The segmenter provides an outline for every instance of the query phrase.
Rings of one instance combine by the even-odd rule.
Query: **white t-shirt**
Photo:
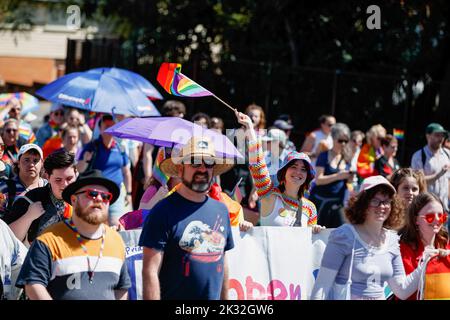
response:
[[[4,297],[8,300],[17,300],[21,290],[15,287],[16,280],[26,256],[28,250],[15,236],[11,230],[4,221],[0,219],[0,274],[2,281],[4,292]]]
[[[431,175],[437,173],[441,171],[444,165],[450,165],[450,154],[446,153],[441,147],[434,155],[431,151],[427,145],[424,148],[417,151],[413,154],[411,162],[411,168],[416,169],[422,169],[425,175]],[[427,187],[428,191],[433,193],[439,197],[443,203],[445,211],[449,211],[448,197],[449,187],[450,172],[448,170],[447,173],[443,175],[438,179],[435,180],[434,183],[427,182]],[[422,157],[422,149],[424,152],[426,157],[425,162],[425,166],[423,166]]]

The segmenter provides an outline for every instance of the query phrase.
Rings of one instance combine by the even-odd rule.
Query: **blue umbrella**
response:
[[[153,104],[138,87],[132,84],[103,73],[87,72],[74,72],[66,75],[52,82],[38,90],[36,94],[52,102],[59,103],[94,112],[99,112],[116,114],[131,115],[142,117],[145,116],[160,116],[160,114]]]
[[[85,72],[94,73],[106,74],[108,75],[122,80],[135,85],[148,97],[153,100],[159,100],[163,99],[162,95],[158,92],[156,88],[146,79],[140,75],[131,71],[123,69],[117,68],[109,68],[103,67],[99,68],[91,69]]]

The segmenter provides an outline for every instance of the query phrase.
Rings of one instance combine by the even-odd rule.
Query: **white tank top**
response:
[[[260,221],[260,226],[293,226],[296,220],[297,211],[292,210],[286,208],[283,202],[279,196],[276,196],[274,207],[272,211],[269,215],[265,216],[261,216]],[[308,223],[309,218],[306,214],[302,214],[303,213],[302,207],[299,207],[299,211],[298,214],[301,214],[301,226],[305,227]]]

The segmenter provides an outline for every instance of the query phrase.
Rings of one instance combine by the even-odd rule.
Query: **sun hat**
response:
[[[311,177],[311,179],[314,179],[315,175],[315,171],[311,163],[311,160],[308,155],[302,152],[292,151],[287,155],[279,169],[278,168],[277,175],[278,181],[282,181],[281,172],[283,168],[293,161],[298,160],[302,160],[308,164],[308,168],[309,174]]]
[[[372,176],[367,178],[363,180],[360,188],[360,192],[368,190],[375,187],[379,185],[385,185],[389,187],[394,193],[396,193],[396,189],[395,188],[386,178],[380,175],[375,175],[377,176]]]
[[[80,174],[76,181],[68,185],[64,190],[62,194],[63,200],[71,205],[71,201],[70,197],[77,191],[83,187],[89,185],[100,185],[105,187],[113,196],[110,204],[114,203],[120,195],[120,190],[116,183],[104,177],[101,171],[94,169],[95,170],[90,170]]]
[[[209,137],[193,137],[183,146],[176,146],[172,151],[171,157],[161,162],[160,167],[163,173],[172,177],[177,177],[179,174],[179,169],[187,160],[191,161],[192,159],[201,158],[205,160],[205,162],[214,162],[215,164],[213,168],[213,175],[216,176],[221,174],[227,171],[233,167],[234,163],[222,158],[216,156],[214,144]]]

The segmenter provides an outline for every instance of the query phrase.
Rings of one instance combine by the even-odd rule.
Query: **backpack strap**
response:
[[[423,147],[421,150],[422,169],[425,169],[426,157],[426,155],[424,149]]]
[[[6,182],[8,189],[8,203],[6,208],[7,210],[11,210],[16,197],[16,192],[17,190],[15,181],[11,179],[7,179]]]
[[[99,147],[99,140],[94,140],[93,143],[94,148],[92,157],[90,161],[86,170],[85,171],[87,172],[92,170],[96,159]]]

